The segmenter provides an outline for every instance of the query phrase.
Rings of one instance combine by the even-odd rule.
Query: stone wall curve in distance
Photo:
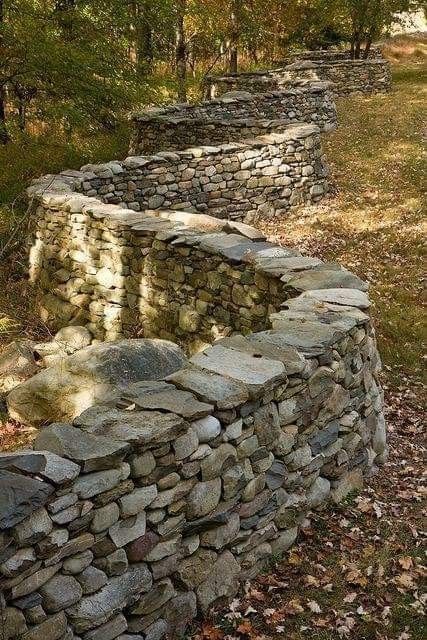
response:
[[[379,373],[380,366],[365,283],[346,270],[265,242],[257,231],[247,226],[180,212],[169,215],[131,212],[72,192],[72,176],[51,178],[49,190],[38,184],[31,190],[46,221],[44,242],[39,236],[32,255],[33,275],[41,276],[39,257],[49,258],[50,210],[85,226],[88,212],[100,225],[91,229],[101,253],[117,231],[114,247],[120,252],[104,271],[93,301],[122,284],[116,277],[128,278],[125,237],[150,238],[161,264],[168,261],[166,253],[176,254],[176,265],[198,253],[220,259],[215,271],[221,277],[217,303],[228,310],[227,281],[231,302],[236,292],[243,309],[258,317],[251,299],[255,278],[270,303],[269,282],[276,285],[275,309],[263,309],[264,329],[244,335],[232,331],[192,357],[187,366],[160,382],[135,383],[108,404],[89,408],[71,424],[54,424],[39,430],[32,451],[0,454],[0,579],[3,635],[8,640],[102,640],[127,634],[136,640],[178,639],[198,612],[204,615],[215,602],[235,596],[241,583],[260,572],[269,558],[291,547],[307,514],[362,487],[363,477],[374,472],[387,455]],[[200,311],[193,294],[179,274],[193,275],[187,262],[170,285],[181,296],[180,303]],[[90,265],[94,249],[73,257],[84,275],[98,276],[103,271]],[[66,290],[70,251],[83,251],[70,242],[55,259],[62,260],[62,281]],[[161,299],[163,273],[149,283]],[[185,325],[186,332],[203,337],[203,325]],[[196,278],[197,291],[206,291]],[[147,255],[142,241],[139,254]]]
[[[256,93],[262,84],[268,86],[270,90],[278,90],[286,88],[287,84],[300,81],[313,82],[319,81],[331,83],[331,90],[336,97],[345,96],[357,92],[365,93],[388,92],[391,87],[391,69],[388,61],[378,58],[363,60],[297,60],[291,64],[255,73],[229,74],[207,77],[205,81],[205,92],[207,96],[220,96],[231,90],[247,91]]]
[[[132,116],[132,138],[130,146],[130,154],[135,155],[164,151],[181,150],[191,146],[212,145],[241,140],[271,132],[282,132],[288,123],[303,122],[316,125],[323,131],[329,131],[335,128],[337,119],[335,106],[329,83],[316,82],[296,83],[281,91],[277,91],[277,86],[273,81],[272,87],[265,86],[266,92],[253,93],[241,92],[225,95],[216,100],[209,100],[196,104],[181,104],[149,109],[142,113]]]

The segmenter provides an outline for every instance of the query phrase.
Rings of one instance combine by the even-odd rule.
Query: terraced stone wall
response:
[[[249,222],[259,217],[272,217],[285,215],[290,207],[319,201],[328,189],[326,177],[328,172],[322,150],[319,129],[313,125],[291,125],[281,134],[272,134],[237,143],[228,143],[216,147],[205,146],[173,152],[160,152],[153,156],[132,156],[121,162],[115,161],[101,165],[86,165],[78,172],[71,172],[75,187],[85,195],[97,197],[106,203],[117,204],[135,211],[166,208],[201,213],[208,213],[220,218]]]
[[[341,500],[348,492],[360,489],[364,476],[374,473],[386,457],[385,428],[378,375],[380,366],[364,283],[348,271],[265,243],[254,229],[206,217],[178,214],[178,219],[131,212],[72,193],[72,178],[51,179],[50,191],[40,193],[40,184],[32,189],[45,220],[33,252],[33,275],[59,277],[62,294],[80,277],[82,290],[95,304],[109,291],[111,307],[121,308],[114,294],[126,295],[126,283],[137,259],[141,263],[154,246],[159,272],[148,285],[161,301],[165,284],[180,297],[180,302],[200,315],[211,277],[216,272],[215,305],[227,311],[232,303],[249,314],[255,328],[257,304],[263,304],[263,330],[243,336],[230,324],[230,334],[192,356],[187,366],[163,381],[133,383],[109,404],[89,408],[71,424],[56,424],[40,429],[32,451],[0,454],[0,586],[2,603],[2,633],[6,640],[115,640],[147,640],[178,639],[198,612],[204,614],[217,601],[235,596],[242,582],[255,576],[269,560],[290,547],[312,511]],[[85,242],[48,251],[55,226],[49,213],[71,220],[97,242],[86,248]],[[197,254],[205,263],[206,280],[198,281],[201,274],[191,261]],[[102,268],[91,261],[102,255],[112,261]],[[138,249],[128,250],[130,237],[139,238]],[[185,328],[194,336],[204,333],[196,325]],[[262,291],[265,298],[253,304],[252,293]],[[194,289],[186,284],[195,273]],[[87,216],[100,225],[88,225]],[[211,272],[209,260],[217,260]],[[180,277],[167,279],[175,271]]]
[[[269,90],[283,90],[288,84],[300,81],[313,82],[331,82],[330,88],[335,96],[344,96],[355,92],[368,93],[385,92],[391,89],[391,71],[389,63],[383,59],[375,58],[366,60],[298,60],[291,64],[255,73],[229,74],[222,76],[212,76],[207,78],[205,82],[207,95],[220,96],[232,90],[246,91],[255,93],[261,90],[262,85],[268,86]]]
[[[290,122],[303,122],[317,125],[323,131],[328,131],[336,127],[336,110],[332,94],[328,83],[308,83],[277,92],[277,84],[271,83],[272,87],[268,86],[257,87],[261,91],[269,91],[253,94],[242,94],[225,96],[217,100],[210,100],[194,105],[175,105],[149,110],[132,118],[133,133],[129,152],[134,155],[173,150],[181,150],[191,146],[224,144],[224,142],[239,141],[267,133],[282,132]]]

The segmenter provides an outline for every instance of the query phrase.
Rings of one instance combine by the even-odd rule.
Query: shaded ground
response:
[[[270,236],[286,245],[295,245],[308,254],[339,262],[370,282],[380,351],[383,357],[389,434],[390,458],[386,468],[369,481],[363,493],[336,509],[313,516],[310,526],[301,534],[299,543],[278,563],[250,585],[226,610],[220,610],[190,637],[199,640],[332,640],[341,638],[359,640],[420,640],[425,637],[424,609],[427,599],[421,592],[426,573],[423,564],[423,499],[425,495],[425,456],[422,407],[422,345],[424,334],[422,297],[423,274],[422,269],[423,213],[423,186],[426,180],[422,141],[425,136],[425,78],[420,64],[395,69],[393,92],[386,96],[354,97],[339,101],[340,128],[326,139],[325,150],[332,169],[334,193],[329,201],[304,215],[295,211],[282,223],[265,225],[264,229]]]

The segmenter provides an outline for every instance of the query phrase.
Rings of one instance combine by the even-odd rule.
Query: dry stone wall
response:
[[[272,217],[284,215],[290,207],[319,201],[328,190],[327,177],[328,171],[322,151],[320,133],[316,125],[291,125],[281,134],[271,134],[238,143],[230,143],[217,146],[204,146],[173,152],[160,152],[153,156],[132,156],[121,162],[115,161],[102,165],[87,165],[78,172],[72,172],[75,188],[86,195],[98,197],[108,204],[119,204],[134,211],[167,208],[198,213],[208,213],[217,217],[246,222],[250,222],[259,217]]]
[[[277,66],[281,66],[301,60],[322,61],[333,61],[352,60],[351,51],[349,50],[327,49],[321,50],[310,50],[297,52],[294,54],[288,57],[282,62],[277,62]],[[367,58],[368,60],[373,59],[380,59],[384,60],[381,49],[375,46],[371,46]],[[365,59],[363,56],[361,59]]]
[[[205,94],[212,97],[218,97],[232,90],[246,91],[255,93],[261,90],[263,85],[272,91],[285,89],[290,82],[329,82],[331,90],[335,96],[345,96],[357,92],[365,93],[388,92],[391,87],[391,73],[390,64],[384,59],[375,58],[364,60],[304,60],[298,60],[291,64],[262,72],[235,74],[227,74],[223,76],[209,76],[205,82]]]
[[[261,91],[273,88],[272,91],[250,94],[241,92],[225,96],[217,100],[209,100],[196,105],[182,104],[148,110],[132,117],[133,133],[130,148],[131,155],[151,153],[159,151],[181,150],[191,146],[219,144],[226,142],[239,141],[267,133],[282,132],[291,122],[303,122],[317,125],[323,131],[328,131],[336,127],[336,108],[328,83],[311,82],[281,91],[277,91],[277,85],[270,87],[262,87]]]
[[[171,305],[177,316],[176,340],[185,341],[185,335],[205,341],[205,328],[218,309],[229,315],[220,318],[229,333],[192,357],[186,366],[162,381],[134,383],[108,403],[88,409],[71,424],[53,424],[40,430],[30,451],[0,454],[0,581],[3,637],[7,640],[156,640],[179,638],[197,613],[205,614],[211,605],[236,594],[240,584],[256,575],[270,558],[290,548],[310,513],[362,487],[363,477],[376,471],[387,455],[379,373],[380,363],[371,322],[365,283],[346,270],[265,242],[256,230],[244,225],[181,212],[136,213],[74,193],[72,176],[51,177],[49,190],[39,183],[31,190],[39,205],[39,234],[32,253],[33,277],[58,283],[56,306],[94,310],[105,301],[120,312],[125,295],[141,299],[153,292],[152,304],[159,300],[159,328]],[[76,223],[72,233],[63,236],[61,249],[55,245],[56,217],[60,224]],[[262,329],[242,336],[240,322],[250,317],[250,326]],[[145,260],[151,261],[149,277],[139,278]],[[181,324],[181,309],[193,312]],[[180,303],[175,308],[168,298],[175,295]],[[68,297],[76,286],[78,299]]]

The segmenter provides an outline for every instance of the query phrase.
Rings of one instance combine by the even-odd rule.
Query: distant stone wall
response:
[[[348,271],[264,242],[256,229],[186,212],[136,213],[74,193],[72,176],[59,176],[37,183],[31,191],[39,206],[38,235],[32,251],[32,275],[45,289],[50,285],[57,309],[68,304],[111,321],[114,310],[142,314],[146,304],[158,313],[144,315],[141,329],[160,333],[164,318],[175,316],[175,339],[206,339],[206,328],[212,321],[210,338],[260,326],[261,332],[226,336],[192,357],[188,365],[162,382],[135,383],[108,404],[88,409],[71,424],[55,424],[41,429],[34,442],[34,451],[0,454],[0,574],[2,634],[6,640],[113,640],[117,637],[138,640],[178,639],[198,612],[205,614],[213,604],[236,595],[240,585],[260,572],[271,557],[276,557],[291,546],[311,511],[339,501],[362,486],[363,477],[374,472],[387,456],[381,389],[378,379],[380,366],[364,283]],[[55,243],[60,225],[70,225],[70,232]]]
[[[343,96],[357,92],[366,93],[388,92],[391,87],[391,70],[390,65],[386,60],[380,59],[362,60],[320,61],[302,61],[294,63],[274,72],[280,76],[291,79],[302,78],[313,80],[329,81],[333,83],[333,93],[338,96]]]
[[[325,49],[321,50],[309,50],[297,52],[289,56],[282,61],[275,63],[279,66],[295,62],[299,60],[324,61],[333,61],[350,60],[352,59],[350,50]],[[380,48],[376,46],[371,46],[367,59],[383,59],[382,53]]]
[[[217,146],[204,146],[173,152],[160,152],[153,156],[132,156],[121,162],[115,161],[101,165],[87,165],[78,172],[72,172],[76,189],[89,196],[95,196],[110,204],[117,204],[135,210],[170,208],[176,210],[185,210],[196,213],[208,213],[217,217],[249,222],[262,217],[283,216],[290,207],[319,201],[328,190],[326,177],[328,172],[322,152],[319,129],[313,125],[291,125],[281,134],[272,134],[237,143],[230,143]]]
[[[207,78],[205,83],[207,95],[220,96],[231,90],[247,91],[255,93],[260,90],[261,85],[268,86],[269,90],[284,90],[289,83],[302,82],[330,82],[330,88],[335,96],[344,96],[355,92],[370,93],[389,91],[391,86],[391,72],[390,65],[386,60],[375,58],[366,60],[354,60],[346,59],[333,61],[329,60],[298,60],[291,64],[255,73],[227,74],[223,76],[212,76]]]
[[[131,155],[151,153],[160,151],[181,150],[191,146],[224,144],[224,142],[239,141],[264,134],[284,131],[287,125],[294,122],[302,122],[316,125],[323,131],[332,130],[336,125],[336,108],[328,83],[319,83],[315,82],[281,91],[272,91],[254,94],[242,93],[225,96],[217,100],[209,100],[195,105],[185,104],[175,105],[152,109],[132,117],[133,132],[130,148]],[[273,89],[277,89],[277,84],[272,82]]]

